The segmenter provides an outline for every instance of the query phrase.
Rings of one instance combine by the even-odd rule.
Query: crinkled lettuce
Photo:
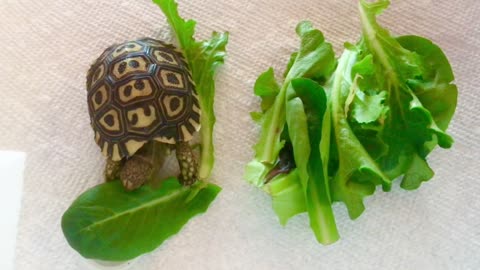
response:
[[[456,109],[457,91],[452,70],[446,57],[440,48],[427,39],[415,36],[395,37],[377,23],[377,17],[389,4],[388,0],[370,1],[360,0],[358,4],[362,35],[356,44],[346,43],[344,51],[337,61],[329,44],[325,42],[320,31],[313,29],[310,23],[301,23],[297,28],[301,41],[300,51],[292,53],[282,86],[278,86],[271,69],[260,76],[255,86],[255,94],[262,98],[262,111],[252,113],[252,117],[262,128],[259,142],[255,147],[255,158],[247,166],[245,177],[249,182],[262,188],[272,196],[274,210],[283,225],[294,215],[304,212],[308,212],[311,227],[320,243],[327,244],[339,239],[331,206],[332,202],[344,202],[352,219],[358,218],[365,209],[363,198],[373,194],[379,185],[385,191],[389,191],[394,180],[401,177],[401,188],[412,191],[433,177],[434,173],[427,163],[427,156],[437,145],[443,148],[450,148],[454,140],[445,132]],[[291,166],[288,170],[278,165],[287,164],[280,154],[286,151],[286,145],[293,145]]]

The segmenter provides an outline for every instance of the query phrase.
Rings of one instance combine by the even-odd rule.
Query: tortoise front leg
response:
[[[179,182],[185,186],[190,186],[194,184],[198,179],[198,172],[197,163],[193,154],[192,149],[188,142],[177,142],[176,147],[176,155],[180,168]]]
[[[120,174],[121,166],[122,161],[114,161],[110,158],[107,158],[104,173],[105,181],[109,182],[119,178]]]
[[[136,154],[126,161],[120,172],[120,178],[124,187],[127,191],[131,191],[138,188],[144,184],[151,176],[153,171],[152,161],[150,157],[143,156],[143,155]]]
[[[130,158],[126,160],[120,171],[120,178],[126,190],[130,191],[140,187],[148,181],[153,181],[158,180],[157,175],[163,165],[165,158],[165,154],[168,147],[164,144],[153,141],[148,143]]]

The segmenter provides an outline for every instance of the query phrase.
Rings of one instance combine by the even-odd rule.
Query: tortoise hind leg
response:
[[[105,181],[110,182],[108,181],[112,181],[116,179],[120,176],[121,164],[123,162],[119,161],[114,161],[110,158],[107,158],[107,159],[104,172]]]
[[[197,181],[198,177],[198,172],[197,163],[193,154],[191,147],[188,142],[177,142],[176,147],[176,155],[180,168],[179,182],[185,186],[191,186]]]

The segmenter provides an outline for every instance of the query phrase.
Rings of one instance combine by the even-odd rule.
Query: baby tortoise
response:
[[[144,184],[151,176],[155,168],[162,165],[155,164],[153,159],[155,144],[162,143],[175,146],[180,169],[179,181],[184,185],[192,185],[198,179],[197,164],[189,142],[200,127],[200,106],[191,73],[182,52],[172,45],[150,38],[145,38],[114,45],[105,50],[89,69],[87,76],[88,107],[96,142],[107,159],[104,178],[108,181],[119,177],[127,190],[133,190]]]

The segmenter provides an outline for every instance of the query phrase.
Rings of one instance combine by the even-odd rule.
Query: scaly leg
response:
[[[119,178],[120,174],[121,166],[122,162],[120,161],[114,161],[110,158],[107,158],[104,173],[105,181],[109,182]]]
[[[154,166],[158,160],[155,156],[155,146],[154,142],[147,143],[140,149],[131,157],[125,161],[125,163],[122,167],[120,174],[120,178],[124,186],[127,191],[131,191],[138,188],[148,181],[151,177],[154,171],[157,166]]]
[[[125,163],[120,172],[120,178],[124,187],[127,191],[131,191],[143,185],[151,176],[153,169],[152,163],[150,158],[137,154],[128,159]]]
[[[180,169],[179,181],[182,185],[186,186],[190,186],[194,184],[198,179],[198,172],[197,163],[193,154],[192,149],[188,142],[177,142],[176,147],[176,153],[177,159],[179,163]]]

